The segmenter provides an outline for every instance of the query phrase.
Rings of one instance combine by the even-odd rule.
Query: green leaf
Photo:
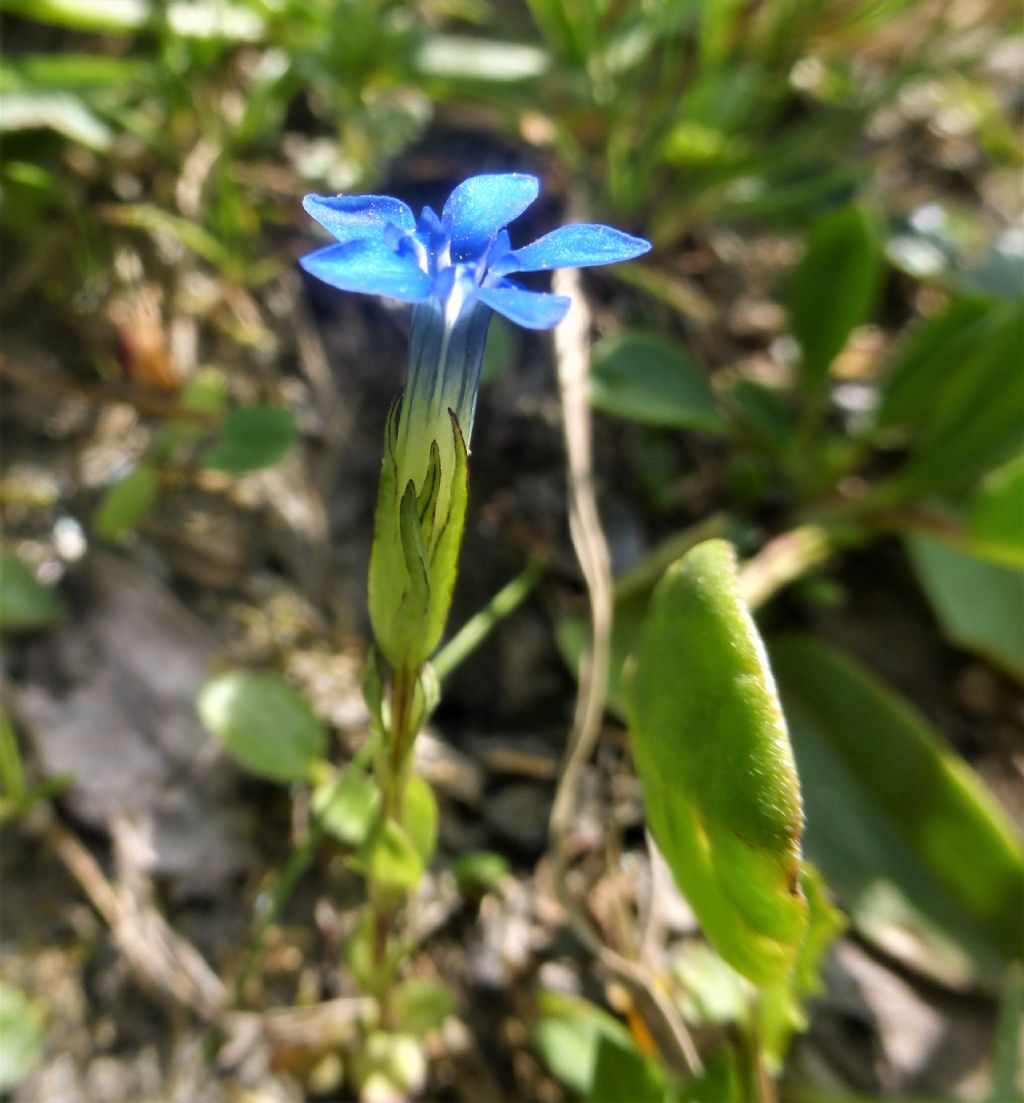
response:
[[[890,429],[898,426],[911,427],[926,423],[933,412],[933,398],[960,369],[983,334],[993,311],[992,303],[982,299],[965,298],[955,300],[941,313],[917,325],[902,342],[890,364],[875,422],[880,429]]]
[[[1024,968],[1018,963],[1009,969],[1004,981],[992,1062],[992,1089],[988,1103],[1001,1103],[1005,1101],[1020,1100],[1022,1095],[1020,1089],[1021,1075],[1024,1070],[1020,1041],[1024,1027]]]
[[[984,973],[999,969],[1000,957],[1011,959],[1020,952],[1020,918],[1024,904],[1024,861],[1012,825],[973,772],[943,745],[925,721],[909,705],[853,661],[812,638],[795,636],[779,640],[771,649],[803,783],[806,806],[806,850],[840,898],[847,913],[862,929],[880,888],[896,889],[910,908],[964,947]]]
[[[15,555],[10,553],[0,553],[0,631],[11,632],[27,631],[46,626],[65,616],[66,609],[63,601],[55,591],[39,582],[31,568]]]
[[[715,407],[713,394],[704,374],[675,344],[652,333],[628,331],[600,341],[594,349],[590,374],[590,402],[596,408],[609,414],[650,424],[720,433],[726,428]]]
[[[392,820],[388,820],[379,825],[369,839],[363,858],[367,878],[376,891],[407,893],[418,886],[424,872],[424,863],[419,849],[400,824]]]
[[[280,782],[300,781],[307,777],[311,767],[323,754],[326,742],[324,729],[305,697],[297,690],[275,675],[260,672],[234,671],[220,676],[207,683],[199,693],[198,710],[204,725],[242,766],[258,776]]]
[[[100,31],[119,32],[135,30],[144,25],[150,17],[151,6],[148,0],[91,0],[86,5],[77,0],[3,0],[0,10],[21,16],[34,21],[79,31]]]
[[[439,817],[436,799],[431,786],[419,775],[411,775],[406,783],[401,799],[400,822],[410,840],[417,850],[424,868],[428,866],[436,849]]]
[[[730,545],[718,539],[699,544],[668,570],[654,592],[625,690],[637,771],[643,786],[648,825],[711,943],[728,963],[759,985],[783,978],[792,968],[806,931],[806,904],[799,889],[801,812],[799,785],[783,717],[758,632],[739,594],[735,557]]]
[[[379,787],[366,771],[350,763],[339,781],[332,775],[317,786],[313,796],[313,809],[323,825],[324,829],[348,846],[359,847],[365,842],[373,825],[379,809],[381,798]]]
[[[23,89],[77,91],[108,88],[112,86],[121,89],[140,78],[147,70],[145,63],[133,58],[80,54],[61,53],[24,55],[0,61],[0,92]]]
[[[104,121],[97,115],[77,96],[71,93],[58,91],[0,91],[0,132],[43,129],[52,130],[91,149],[102,152],[109,147],[113,139],[113,133]]]
[[[1020,453],[1024,444],[1024,388],[1020,387],[1020,365],[1024,356],[1024,304],[1011,304],[992,311],[971,328],[969,342],[957,342],[961,352],[944,378],[937,377],[932,392],[922,398],[920,419],[913,444],[913,453],[897,480],[905,497],[965,486],[982,473]]]
[[[801,873],[801,886],[808,903],[808,924],[807,935],[800,949],[793,973],[784,980],[761,990],[757,1006],[759,1025],[758,1035],[768,1070],[774,1074],[781,1072],[792,1034],[805,1030],[808,1022],[804,1007],[806,999],[823,991],[824,986],[820,973],[827,951],[846,926],[845,918],[830,902],[823,879],[814,867],[805,863]]]
[[[479,895],[494,890],[509,873],[508,861],[499,853],[487,851],[475,851],[460,855],[456,860],[454,870],[460,892],[464,895]]]
[[[254,405],[237,409],[229,415],[222,428],[220,438],[202,457],[203,466],[235,475],[241,475],[271,466],[280,461],[291,448],[297,439],[297,430],[292,413],[283,407],[268,405]]]
[[[812,396],[820,393],[827,379],[830,365],[845,345],[853,329],[867,318],[874,304],[881,274],[882,251],[872,221],[858,207],[847,207],[825,216],[813,225],[807,237],[804,254],[793,275],[789,289],[790,316],[794,333],[802,349],[801,370],[805,392]]]
[[[419,1037],[439,1028],[454,1010],[455,1001],[449,988],[441,982],[427,979],[414,977],[404,981],[392,991],[389,1006],[394,1024],[398,1030]]]
[[[541,1017],[534,1031],[534,1041],[552,1072],[564,1085],[590,1103],[663,1103],[666,1089],[664,1075],[658,1065],[640,1051],[627,1029],[615,1018],[587,1000],[553,991],[541,992],[538,1002]]]
[[[970,530],[974,537],[994,550],[997,555],[1024,568],[1024,453],[988,474],[973,497],[970,512]]]
[[[38,1005],[30,1001],[21,990],[8,983],[0,981],[0,1092],[7,1092],[16,1087],[31,1071],[41,1057],[43,1048],[43,1015]]]
[[[93,534],[102,541],[112,542],[121,536],[136,529],[150,514],[156,502],[159,490],[159,476],[155,469],[146,464],[140,464],[105,491],[92,517]]]
[[[946,635],[956,644],[981,654],[1024,683],[1024,570],[970,554],[941,540],[925,536],[911,536],[906,539],[907,549],[929,601]]]

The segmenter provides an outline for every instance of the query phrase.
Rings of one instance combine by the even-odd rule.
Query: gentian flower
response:
[[[538,195],[538,179],[522,173],[472,176],[453,190],[439,216],[426,206],[418,218],[403,201],[387,196],[305,196],[303,208],[338,240],[300,259],[305,271],[342,290],[381,295],[415,304],[411,326],[408,376],[400,407],[390,414],[370,571],[371,617],[379,646],[394,666],[414,667],[424,660],[439,641],[450,600],[465,510],[467,446],[472,430],[487,328],[495,311],[527,329],[546,330],[558,324],[570,308],[569,298],[527,289],[508,277],[516,273],[608,264],[632,259],[650,250],[647,241],[604,225],[576,224],[560,227],[524,248],[513,249],[506,226],[522,214]]]

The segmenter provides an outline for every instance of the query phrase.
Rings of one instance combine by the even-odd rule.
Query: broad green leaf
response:
[[[801,346],[803,386],[809,395],[819,394],[826,381],[831,363],[844,347],[853,329],[867,318],[875,300],[881,273],[882,252],[875,229],[867,215],[857,207],[847,207],[825,216],[812,226],[806,240],[805,252],[792,277],[789,289],[790,316],[794,333]]]
[[[301,781],[307,777],[311,767],[323,754],[326,742],[324,729],[305,697],[297,690],[277,676],[264,672],[234,671],[217,677],[205,685],[199,695],[198,708],[203,724],[241,765],[258,776],[281,782]]]
[[[99,539],[108,542],[136,529],[150,514],[156,502],[159,490],[159,476],[155,469],[146,464],[140,464],[105,491],[92,517],[93,534]]]
[[[1020,954],[1020,918],[1024,904],[1024,865],[1019,842],[1005,815],[965,763],[945,748],[923,718],[903,700],[849,658],[808,637],[794,636],[779,640],[772,648],[773,665],[778,677],[803,784],[806,807],[806,849],[857,924],[861,926],[880,887],[891,886],[920,914],[964,947],[984,973],[999,969],[999,960]]]
[[[976,538],[994,549],[999,549],[1007,559],[1024,567],[1024,453],[991,472],[985,477],[971,502],[969,523],[971,532]]]
[[[297,440],[297,431],[293,415],[283,407],[267,405],[254,405],[241,408],[230,414],[222,427],[220,437],[203,456],[202,463],[204,467],[220,470],[233,475],[241,475],[271,466],[281,460]]]
[[[313,810],[322,822],[324,829],[348,846],[358,847],[364,843],[373,825],[379,809],[381,797],[379,786],[365,771],[354,764],[349,764],[339,781],[332,775],[317,786],[313,798]]]
[[[908,551],[924,590],[945,633],[954,643],[979,653],[1024,683],[1024,569],[971,554],[944,541],[925,536],[911,536],[905,541]]]
[[[17,556],[11,553],[0,552],[0,631],[11,632],[27,631],[49,625],[64,616],[66,609],[63,601],[55,590],[40,583],[31,568]]]
[[[407,893],[417,887],[424,873],[424,863],[418,848],[401,825],[393,820],[387,820],[379,826],[369,838],[363,857],[363,862],[368,880],[376,890],[390,892]]]
[[[610,1103],[663,1103],[665,1092],[664,1076],[659,1067],[638,1048],[628,1030],[614,1017],[585,999],[547,990],[539,995],[538,1006],[541,1017],[535,1028],[534,1041],[551,1071],[564,1085],[587,1101]]]
[[[698,545],[668,570],[654,592],[625,689],[635,762],[643,787],[648,824],[679,885],[694,910],[707,937],[727,962],[759,985],[779,980],[790,972],[806,932],[806,903],[799,889],[801,813],[800,793],[783,715],[757,629],[739,594],[735,557],[730,545],[718,539]]]
[[[441,982],[423,978],[412,977],[402,982],[392,991],[389,1002],[390,1011],[394,1024],[400,1031],[420,1037],[441,1027],[448,1016],[454,1011],[455,1003],[451,990]]]
[[[713,395],[705,375],[675,344],[653,333],[631,331],[604,339],[594,348],[589,379],[591,405],[605,413],[650,424],[723,433],[724,424],[715,407]]]
[[[0,981],[0,1092],[7,1092],[16,1087],[31,1071],[43,1054],[43,1015],[38,1005],[30,1001],[21,990],[8,983]]]
[[[436,849],[439,815],[435,796],[430,784],[418,775],[411,775],[406,783],[401,799],[400,822],[410,840],[416,848],[424,867],[428,866]]]

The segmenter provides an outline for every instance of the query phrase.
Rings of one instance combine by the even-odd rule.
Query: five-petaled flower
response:
[[[509,278],[512,274],[609,264],[631,259],[649,251],[650,242],[604,225],[576,224],[560,227],[521,249],[513,249],[505,226],[520,216],[539,194],[538,179],[523,173],[472,176],[454,189],[439,216],[426,206],[418,219],[403,201],[387,196],[305,196],[303,207],[338,240],[300,259],[306,271],[339,289],[381,295],[416,304],[411,327],[408,376],[400,410],[389,421],[371,564],[370,604],[375,633],[386,656],[395,665],[415,666],[437,645],[450,597],[465,505],[465,459],[473,422],[487,328],[494,311],[529,329],[546,330],[560,323],[571,305],[568,298],[525,288]]]

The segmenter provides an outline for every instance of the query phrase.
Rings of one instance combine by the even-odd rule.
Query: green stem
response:
[[[464,624],[436,655],[431,664],[439,680],[443,680],[473,652],[487,637],[500,621],[512,613],[533,591],[543,576],[543,569],[539,562],[533,561],[491,598],[489,602]]]

